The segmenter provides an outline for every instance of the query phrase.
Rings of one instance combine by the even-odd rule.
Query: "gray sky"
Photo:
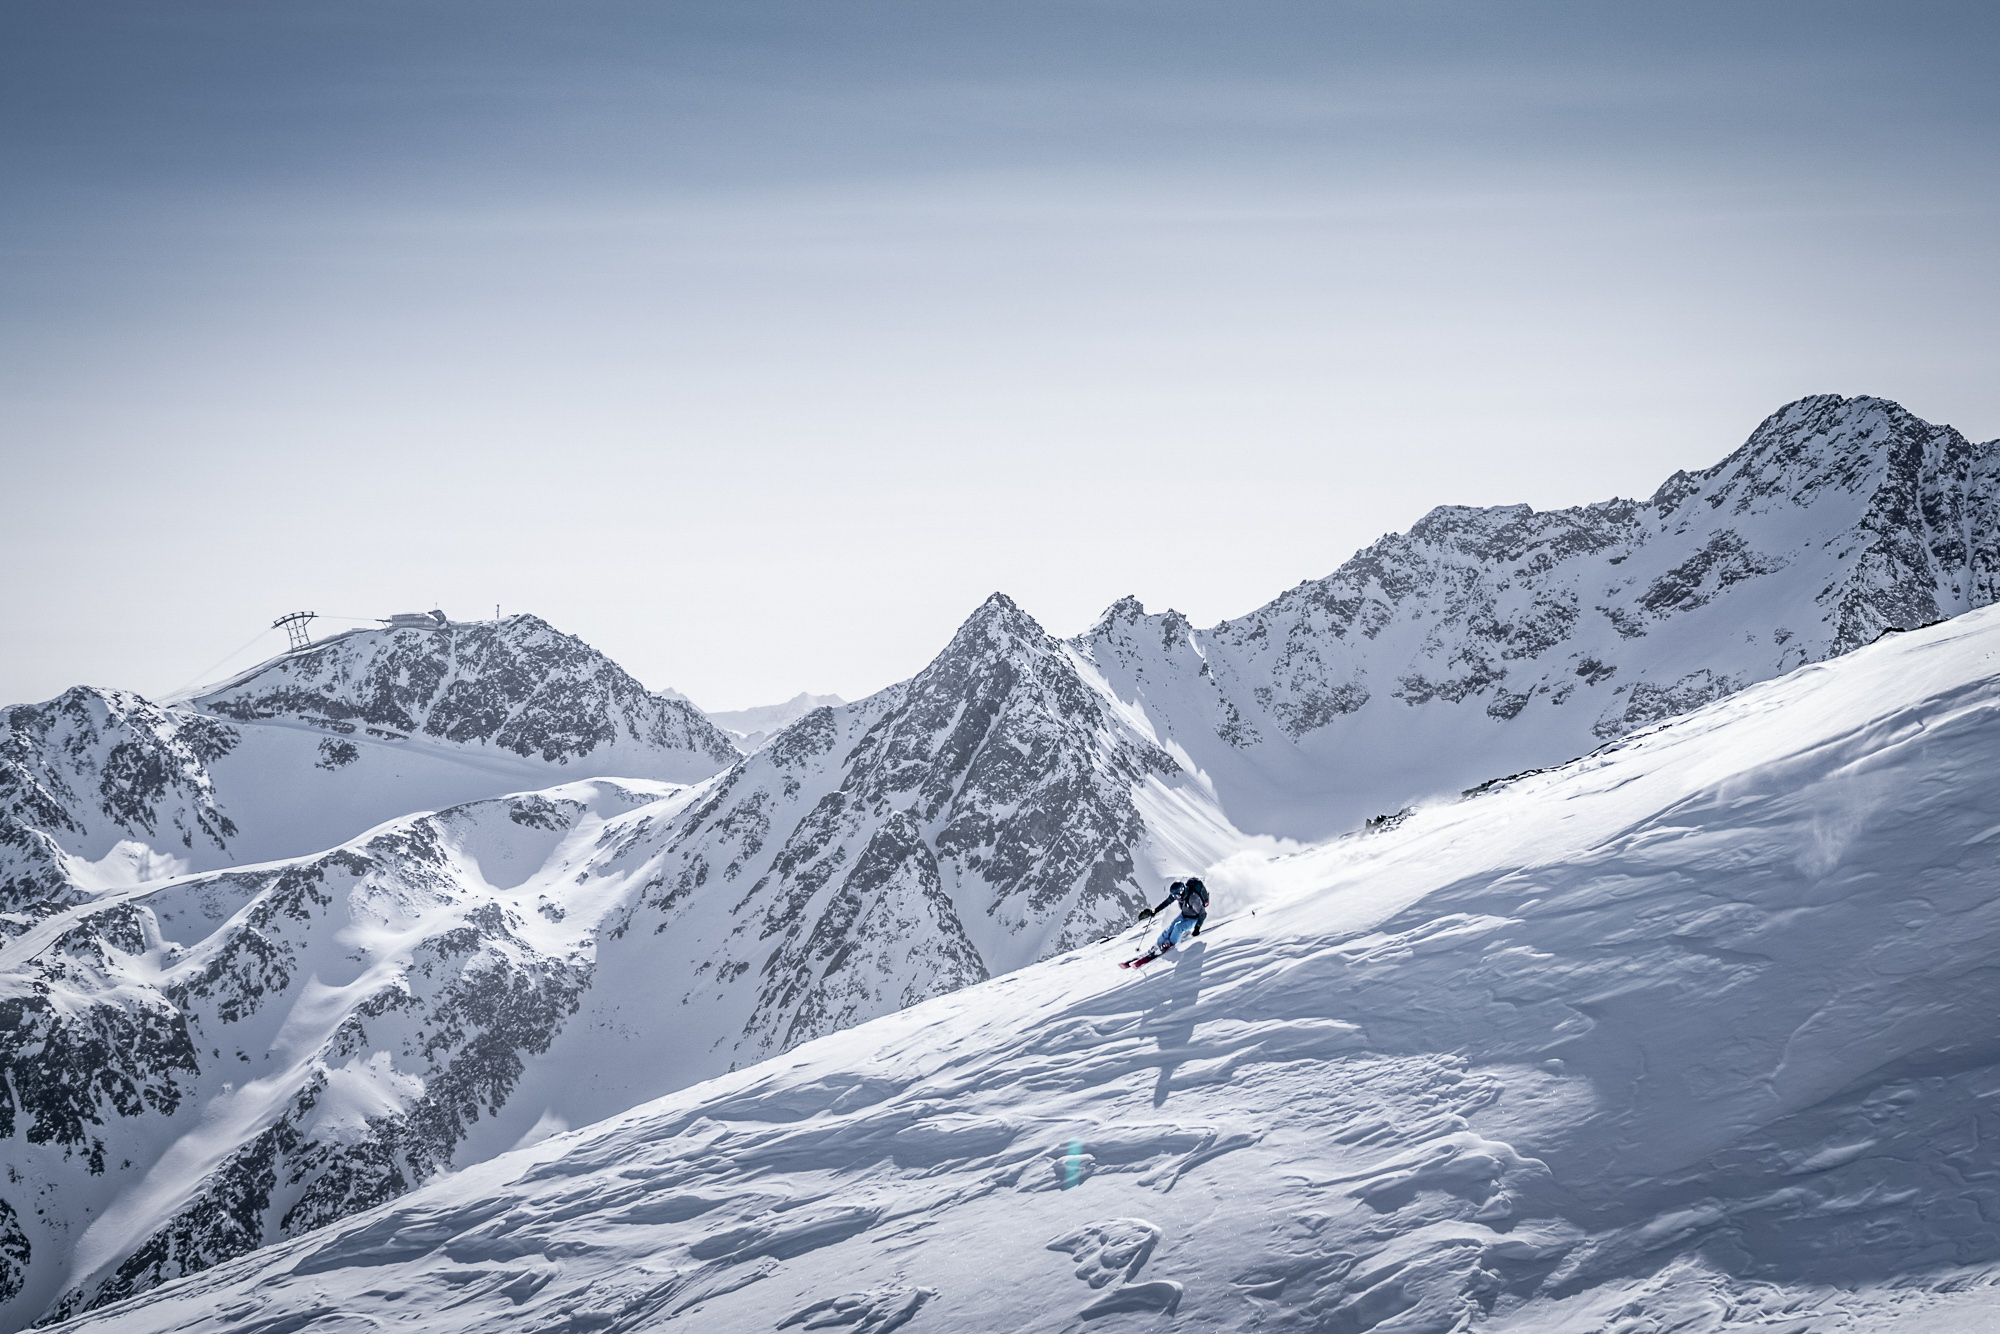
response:
[[[1005,589],[1055,632],[1074,633],[1125,592],[1207,623],[1247,611],[1440,503],[1561,505],[1651,491],[1672,469],[1713,463],[1779,404],[1809,392],[1878,393],[1981,439],[2000,435],[2000,270],[2000,11],[1985,3],[1374,4],[577,2],[47,3],[12,5],[0,54],[0,644],[0,702],[43,698],[79,681],[161,694],[282,646],[263,626],[293,608],[361,618],[440,605],[459,618],[530,609],[712,709],[767,703],[805,689],[857,696],[918,670],[986,593]]]

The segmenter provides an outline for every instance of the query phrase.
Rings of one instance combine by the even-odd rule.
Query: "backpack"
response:
[[[1181,890],[1180,900],[1182,916],[1205,917],[1210,901],[1208,892],[1200,879],[1190,879]]]

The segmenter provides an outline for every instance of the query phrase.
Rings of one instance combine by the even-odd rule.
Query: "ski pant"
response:
[[[1198,922],[1197,918],[1186,916],[1179,916],[1160,934],[1155,946],[1156,952],[1163,952],[1179,944]]]

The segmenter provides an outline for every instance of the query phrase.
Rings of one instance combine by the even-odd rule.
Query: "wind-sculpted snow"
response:
[[[1556,762],[1764,679],[1996,600],[2000,577],[2000,441],[1976,445],[1880,399],[1816,396],[1780,409],[1732,456],[1702,473],[1676,473],[1648,501],[1615,500],[1565,511],[1440,506],[1406,533],[1383,538],[1324,579],[1304,583],[1250,615],[1198,632],[1175,612],[1151,617],[1131,598],[1116,604],[1079,644],[1116,687],[1214,779],[1225,810],[1243,828],[1314,838],[1357,826],[1363,818],[1500,774]]]
[[[426,1331],[1065,1330],[1172,1320],[1224,1331],[1925,1331],[1984,1328],[2000,1315],[2000,1048],[1991,1032],[2000,975],[2000,782],[1990,758],[2000,711],[2000,611],[1987,609],[1749,689],[1592,756],[1289,858],[1240,857],[1211,875],[1220,912],[1204,938],[1137,978],[1111,967],[1132,942],[1093,945],[856,1028],[479,1166],[313,1235],[281,1243],[74,1323],[96,1333],[404,1327]]]

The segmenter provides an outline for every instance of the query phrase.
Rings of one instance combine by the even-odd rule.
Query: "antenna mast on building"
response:
[[[302,611],[288,614],[279,618],[272,623],[272,628],[284,627],[287,632],[289,641],[288,650],[296,650],[310,645],[311,640],[306,624],[316,617],[316,612]]]

